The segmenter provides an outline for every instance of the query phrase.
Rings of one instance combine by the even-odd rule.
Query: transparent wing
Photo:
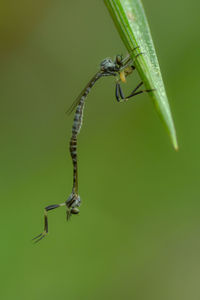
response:
[[[95,80],[100,73],[101,72],[97,72],[92,78],[89,82],[81,92],[79,95],[71,105],[67,111],[65,112],[69,115],[73,112],[79,103],[81,98],[84,94],[86,90],[90,87],[91,87],[91,85]]]
[[[67,109],[66,114],[70,115],[75,109],[80,101],[81,98],[83,94],[86,89],[86,86],[84,89],[79,95],[73,102],[69,108]]]

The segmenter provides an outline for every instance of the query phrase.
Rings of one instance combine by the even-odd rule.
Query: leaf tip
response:
[[[175,150],[177,153],[179,151],[179,147],[176,135],[175,137],[172,138],[172,143]]]

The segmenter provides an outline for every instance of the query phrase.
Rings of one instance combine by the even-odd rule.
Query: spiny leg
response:
[[[128,59],[127,58],[123,59],[120,65],[121,65],[119,70],[121,74],[122,72],[128,73],[124,76],[126,76],[130,75],[133,71],[134,70],[135,70],[134,62],[136,61],[139,56],[145,54],[142,52],[138,53],[134,58],[134,59],[133,61],[129,54]],[[132,68],[131,72],[130,69],[130,68]],[[127,72],[126,71],[127,68]]]
[[[120,98],[125,99],[123,92],[119,83],[119,82],[116,83],[115,96],[118,102],[122,101],[121,100]]]
[[[143,84],[143,81],[141,81],[132,92],[129,96],[130,96],[136,92]]]
[[[155,89],[149,89],[143,90],[136,92],[143,84],[143,82],[140,82],[128,97],[125,97],[127,98],[123,100],[127,100],[134,96],[138,95],[142,93],[147,92],[147,93],[150,92],[157,90]]]
[[[130,56],[130,54],[129,54],[124,58],[122,59],[121,64],[121,65],[125,66],[128,62],[132,60]],[[137,49],[140,49],[140,47],[138,46],[134,48],[130,51],[133,52]]]
[[[150,92],[155,91],[155,89],[151,89],[147,90],[143,90],[135,93],[130,96],[126,97],[126,99],[124,99],[124,101],[129,100],[127,99],[131,99],[130,98],[143,93],[145,92],[149,93]]]
[[[137,92],[137,91],[143,84],[143,82],[140,82],[136,87],[131,93],[129,96],[125,97],[120,84],[119,83],[118,81],[116,84],[116,88],[115,95],[118,102],[125,101],[131,98],[144,92],[150,92],[155,91],[155,89],[143,90]]]
[[[35,240],[35,243],[39,242],[42,239],[48,234],[48,211],[52,210],[59,207],[64,206],[67,204],[65,203],[61,203],[63,204],[50,205],[46,207],[45,206],[44,213],[44,231],[40,234],[33,238],[32,240]]]

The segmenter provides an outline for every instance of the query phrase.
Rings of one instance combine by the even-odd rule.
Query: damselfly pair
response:
[[[70,141],[70,147],[69,147],[73,165],[73,185],[72,192],[69,197],[64,203],[52,205],[45,207],[44,212],[44,231],[33,239],[37,242],[44,238],[48,232],[48,217],[47,215],[49,211],[62,206],[67,206],[67,221],[72,214],[78,214],[81,201],[80,197],[78,194],[78,177],[77,154],[77,137],[80,131],[82,125],[83,115],[83,111],[85,103],[86,98],[94,84],[102,77],[113,76],[116,78],[115,96],[118,102],[122,102],[126,101],[131,98],[144,92],[149,92],[154,90],[142,90],[138,91],[143,84],[143,82],[139,83],[129,96],[125,97],[121,87],[120,82],[126,82],[126,77],[130,75],[135,69],[134,63],[129,55],[123,59],[122,55],[117,55],[115,59],[107,58],[102,61],[100,65],[100,70],[96,73],[71,106],[68,111],[70,114],[75,108],[75,115],[72,128],[72,135]],[[143,53],[135,54],[135,60],[136,58]],[[134,52],[138,47],[133,50]]]

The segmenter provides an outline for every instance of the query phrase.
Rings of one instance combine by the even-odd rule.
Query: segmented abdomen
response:
[[[74,123],[73,121],[72,132],[72,136],[77,137],[78,133],[79,134],[82,124],[83,114],[84,105],[85,97],[87,96],[83,96],[80,100],[80,101],[75,112]]]
[[[101,77],[101,73],[97,73],[92,79],[82,93],[75,112],[75,115],[72,128],[72,136],[70,142],[70,153],[72,158],[73,166],[73,188],[72,192],[76,194],[78,194],[78,176],[77,157],[77,137],[80,131],[82,125],[83,117],[83,112],[84,108],[85,100],[92,87],[97,80]]]

